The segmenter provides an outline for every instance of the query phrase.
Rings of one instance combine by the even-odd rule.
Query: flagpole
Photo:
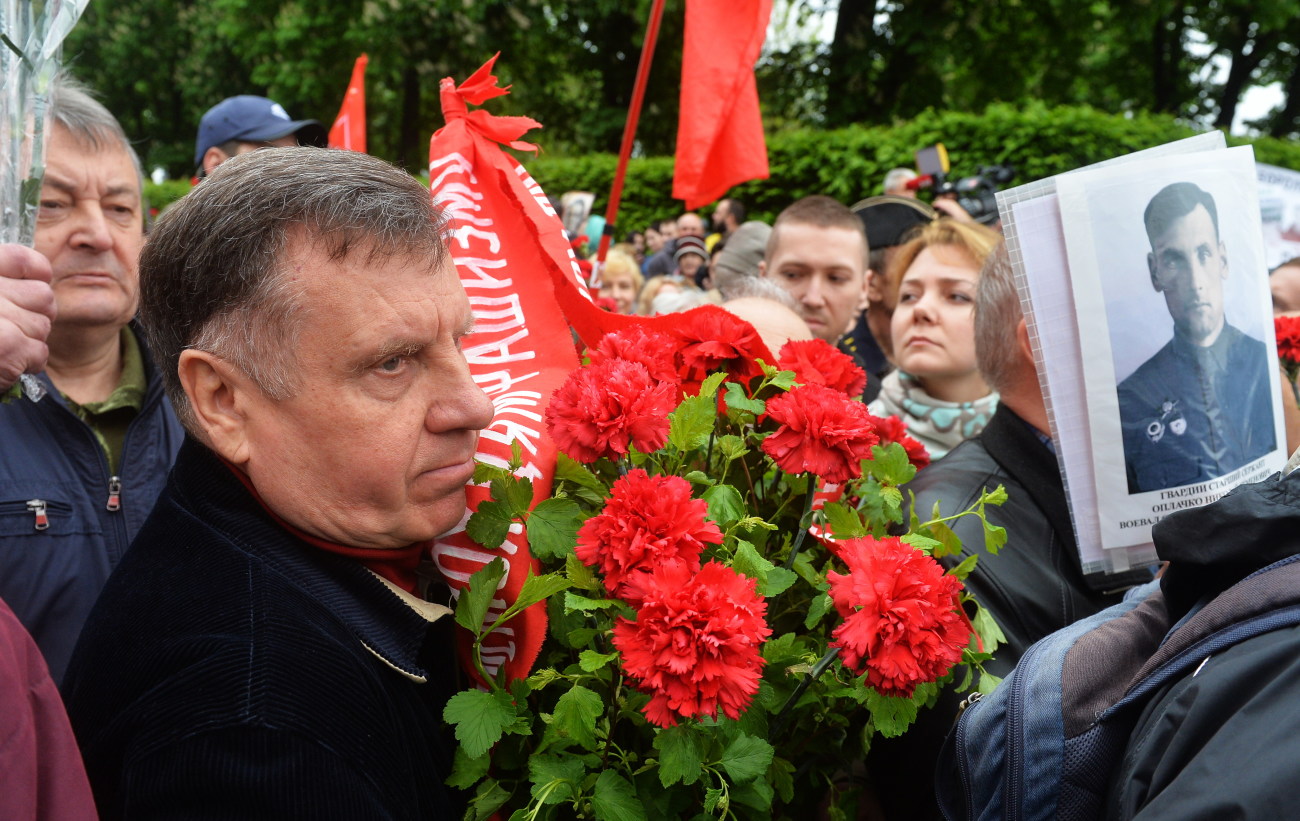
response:
[[[605,216],[606,231],[602,233],[598,247],[596,269],[600,271],[606,258],[610,243],[609,229],[616,223],[627,166],[634,141],[658,34],[665,0],[653,0],[624,132],[618,161]]]

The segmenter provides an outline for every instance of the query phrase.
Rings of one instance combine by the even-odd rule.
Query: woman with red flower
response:
[[[868,683],[885,695],[910,697],[918,684],[942,677],[961,659],[962,652],[969,642],[972,630],[957,601],[963,585],[954,577],[945,573],[937,561],[896,538],[877,539],[866,537],[838,542],[836,553],[848,566],[849,574],[828,573],[831,599],[844,622],[833,631],[831,646],[841,648],[843,663],[859,674],[866,673]]]
[[[613,628],[613,643],[622,655],[623,669],[651,699],[643,710],[649,721],[663,728],[676,725],[679,717],[714,718],[720,712],[732,719],[738,719],[757,693],[763,665],[760,647],[772,632],[765,620],[766,602],[757,594],[755,581],[726,566],[710,561],[695,575],[681,565],[662,568],[651,575],[635,622],[620,618]]]
[[[717,523],[705,520],[708,505],[702,500],[692,498],[690,484],[678,476],[651,476],[638,467],[613,483],[610,497],[601,513],[585,522],[579,531],[575,552],[580,561],[601,571],[606,588],[613,594],[630,601],[639,600],[643,576],[665,567],[683,567],[693,573],[700,568],[700,556],[706,544],[717,545],[723,540]]]

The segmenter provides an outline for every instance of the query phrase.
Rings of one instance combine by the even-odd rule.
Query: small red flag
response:
[[[684,200],[686,209],[693,209],[717,200],[738,183],[770,176],[754,71],[764,40],[772,7],[772,0],[687,0],[686,8],[679,123],[672,197]]]
[[[366,140],[366,122],[364,76],[368,58],[364,52],[355,62],[352,76],[339,113],[329,133],[327,146],[365,153],[367,149]]]

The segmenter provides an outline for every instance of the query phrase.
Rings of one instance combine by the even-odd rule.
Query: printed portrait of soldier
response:
[[[1189,485],[1223,476],[1273,450],[1276,444],[1266,346],[1225,321],[1224,290],[1230,275],[1226,246],[1219,229],[1219,214],[1213,196],[1192,182],[1176,182],[1161,189],[1149,202],[1144,213],[1145,230],[1150,243],[1147,265],[1152,287],[1163,296],[1174,326],[1173,338],[1118,385],[1118,396],[1129,494]]]

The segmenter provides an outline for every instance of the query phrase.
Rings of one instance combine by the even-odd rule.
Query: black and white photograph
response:
[[[1153,161],[1139,176],[1130,168],[1102,169],[1061,178],[1062,216],[1078,313],[1093,446],[1097,465],[1099,512],[1106,546],[1140,542],[1136,537],[1167,513],[1216,498],[1241,481],[1279,467],[1285,458],[1266,266],[1263,255],[1253,159],[1249,149],[1232,149]]]

